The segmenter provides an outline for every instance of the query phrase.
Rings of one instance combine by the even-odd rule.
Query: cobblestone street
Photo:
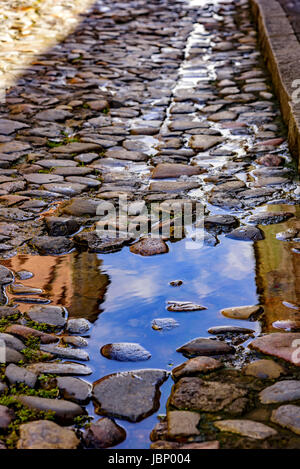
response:
[[[300,189],[296,161],[290,154],[285,127],[270,76],[263,59],[248,0],[206,2],[199,0],[143,0],[80,2],[59,0],[53,5],[49,2],[2,2],[0,76],[3,93],[0,104],[0,346],[4,342],[6,357],[2,362],[0,382],[0,447],[13,449],[110,448],[115,446],[159,449],[278,448],[300,448],[300,373],[297,352],[300,341],[299,256],[300,225],[299,216]],[[141,218],[149,229],[151,204],[160,204],[164,213],[180,211],[186,205],[203,207],[201,220],[193,220],[193,226],[185,227],[184,241],[174,234],[175,220],[168,236],[154,238],[130,232]],[[118,208],[121,200],[129,202],[126,224],[111,215],[109,225],[120,229],[119,235],[99,235],[98,230],[107,226],[107,201]],[[125,312],[115,325],[118,341],[105,342],[112,330],[109,303],[112,294],[121,295],[127,290],[132,293],[118,307]],[[203,269],[201,294],[189,296],[184,261],[191,278]],[[151,278],[143,275],[162,262],[159,291],[151,305]],[[149,311],[150,328],[129,312],[139,308],[139,299],[150,284],[142,311]],[[203,247],[185,254],[187,240],[193,245],[193,233],[202,232]],[[248,276],[241,291],[237,285],[246,271],[252,273],[253,287]],[[208,290],[205,281],[215,276],[214,290]],[[141,284],[131,289],[132,278],[141,275]],[[166,348],[154,352],[156,341],[162,341]],[[221,288],[228,289],[228,303],[224,303]],[[224,288],[220,281],[227,271],[229,280]],[[177,326],[182,335],[170,342]],[[115,276],[125,272],[118,286]]]

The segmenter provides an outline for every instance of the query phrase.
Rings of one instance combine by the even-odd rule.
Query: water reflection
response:
[[[256,269],[257,273],[256,280],[258,286],[260,297],[260,302],[264,305],[265,311],[263,327],[263,331],[276,331],[272,326],[273,321],[287,319],[300,319],[300,313],[293,308],[286,306],[284,302],[290,303],[296,305],[300,305],[300,270],[299,253],[292,252],[292,247],[300,243],[293,243],[276,239],[276,234],[289,228],[300,227],[299,217],[300,213],[300,206],[275,205],[267,207],[269,211],[278,211],[285,210],[294,213],[295,217],[283,223],[261,227],[266,239],[255,244]]]
[[[34,287],[37,285],[44,290],[46,296],[51,300],[52,304],[65,306],[68,310],[71,317],[85,317],[92,322],[96,320],[101,310],[100,306],[103,301],[109,282],[109,277],[101,271],[102,260],[92,253],[84,252],[59,257],[47,256],[37,256],[19,255],[2,262],[6,266],[16,272],[20,270],[27,270],[34,273],[34,278],[27,280],[21,282],[25,285]],[[20,309],[25,312],[28,308],[28,305],[20,304]]]

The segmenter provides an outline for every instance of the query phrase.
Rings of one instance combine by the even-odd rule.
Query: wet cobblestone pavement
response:
[[[15,259],[28,256],[35,260],[35,278],[44,258],[73,256],[75,252],[84,253],[90,263],[95,253],[108,255],[128,248],[132,256],[166,255],[175,241],[173,236],[153,241],[145,236],[99,237],[96,230],[103,222],[96,209],[108,200],[117,206],[120,195],[129,201],[128,224],[134,224],[137,215],[152,203],[162,203],[167,212],[174,202],[200,202],[204,208],[204,245],[210,247],[211,265],[214,261],[214,249],[230,240],[237,243],[238,253],[241,241],[255,243],[255,253],[260,259],[256,274],[260,288],[260,305],[223,305],[220,311],[225,325],[210,324],[209,337],[197,337],[176,349],[189,360],[171,370],[174,383],[166,411],[150,435],[145,436],[141,447],[201,449],[234,448],[299,448],[300,385],[297,352],[300,338],[299,295],[297,288],[283,307],[273,303],[268,274],[276,271],[274,264],[264,276],[263,269],[280,248],[272,251],[275,242],[284,245],[285,257],[293,267],[286,292],[297,286],[300,224],[298,219],[300,192],[294,163],[289,153],[278,104],[260,55],[247,1],[191,2],[161,0],[150,2],[141,1],[95,2],[84,12],[75,30],[61,41],[62,28],[52,34],[58,42],[39,52],[17,81],[8,88],[0,108],[0,279],[2,287],[0,314],[1,338],[6,344],[7,352],[0,385],[0,436],[4,445],[15,448],[56,448],[54,435],[59,431],[61,448],[111,447],[122,443],[127,436],[121,422],[140,422],[159,410],[160,387],[170,376],[166,369],[121,369],[122,374],[96,375],[93,386],[77,377],[90,375],[93,371],[82,362],[90,360],[89,335],[92,313],[83,310],[80,317],[67,310],[56,291],[45,293],[37,281],[34,288],[26,283],[32,273],[12,268]],[[124,342],[100,345],[102,357],[117,362],[136,362],[149,360],[151,353],[139,344]],[[168,318],[156,318],[152,324],[154,330],[171,330],[179,325],[172,313],[207,310],[207,306],[187,300],[167,302]],[[95,417],[90,403],[91,397],[97,414],[105,417],[85,428],[87,413]],[[103,275],[97,296],[102,297],[110,281]],[[29,414],[27,423],[20,426],[23,409]],[[227,318],[237,320],[242,326],[226,324]],[[10,42],[4,29],[0,41]],[[45,437],[42,442],[38,436],[42,429]],[[182,281],[175,281],[173,286],[180,287]],[[260,326],[251,329],[249,323]]]

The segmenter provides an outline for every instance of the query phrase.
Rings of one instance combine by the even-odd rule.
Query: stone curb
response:
[[[259,38],[259,43],[268,68],[271,74],[274,88],[279,100],[284,121],[288,128],[288,141],[290,150],[298,163],[298,169],[300,173],[300,103],[292,103],[292,96],[295,91],[300,88],[300,45],[286,14],[277,0],[250,0],[252,10],[257,26]],[[293,87],[294,80],[299,80],[296,86]],[[297,96],[300,102],[300,93]]]

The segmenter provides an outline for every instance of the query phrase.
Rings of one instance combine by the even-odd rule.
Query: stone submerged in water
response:
[[[300,333],[294,332],[285,333],[277,332],[279,333],[274,333],[260,337],[259,337],[250,343],[249,347],[259,352],[267,355],[271,355],[284,360],[288,362],[297,366],[300,366],[300,356],[299,349],[300,337]]]
[[[223,420],[213,423],[220,431],[233,433],[241,435],[250,438],[261,440],[277,435],[277,431],[270,427],[264,424],[255,421],[247,420],[236,420]]]
[[[280,377],[285,371],[282,366],[272,360],[262,359],[251,363],[247,365],[243,368],[243,373],[249,376],[253,376],[262,379],[275,379]]]
[[[135,254],[138,254],[144,256],[150,256],[154,255],[167,253],[169,249],[168,248],[167,244],[161,239],[149,238],[145,238],[140,240],[134,244],[130,246],[130,251]]]
[[[96,449],[107,448],[112,447],[120,443],[126,439],[126,433],[125,429],[118,425],[110,418],[105,417],[100,419],[96,422],[92,423],[84,435],[83,439],[87,447]]]
[[[137,343],[115,343],[113,344],[106,344],[101,348],[100,353],[105,357],[112,360],[123,361],[132,361],[134,362],[139,361],[143,361],[147,360],[151,358],[151,353],[147,351],[144,347]]]
[[[40,420],[27,423],[20,426],[20,437],[17,443],[17,449],[27,449],[31,450],[38,449],[76,449],[79,445],[80,441],[76,436],[74,431],[69,429],[63,428],[55,423],[48,420]]]
[[[263,213],[258,213],[250,216],[248,219],[249,223],[252,223],[258,225],[264,225],[275,224],[283,222],[294,216],[292,213],[288,212],[261,212]]]
[[[200,435],[200,429],[199,431],[198,426],[200,419],[200,414],[195,412],[185,411],[172,411],[167,413],[168,433],[169,438],[184,437],[189,437],[195,435]]]
[[[225,342],[217,340],[206,338],[196,338],[189,342],[178,348],[177,351],[188,357],[192,357],[202,355],[206,356],[215,355],[221,355],[225,354],[234,353],[236,350]]]
[[[261,403],[266,404],[270,404],[284,402],[295,401],[300,399],[300,381],[292,380],[286,380],[284,381],[280,381],[266,388],[260,392],[259,397]]]
[[[172,374],[173,378],[178,379],[185,376],[191,376],[196,375],[200,373],[207,373],[223,367],[223,365],[220,361],[215,359],[211,357],[200,356],[190,359],[184,363],[176,367],[172,370]]]
[[[133,422],[137,422],[142,420],[155,412],[159,407],[159,399],[160,395],[159,388],[162,383],[167,379],[168,374],[165,370],[149,369],[137,370],[112,374],[104,377],[93,383],[93,397],[96,413],[123,419]]]
[[[272,412],[271,419],[272,422],[277,424],[282,427],[286,428],[299,435],[300,435],[300,407],[295,405],[283,405],[278,408]]]
[[[216,412],[224,410],[238,399],[247,395],[247,390],[241,388],[234,384],[212,381],[204,381],[203,379],[196,377],[183,377],[174,386],[170,399],[170,404],[178,409],[191,410],[209,412]]]

